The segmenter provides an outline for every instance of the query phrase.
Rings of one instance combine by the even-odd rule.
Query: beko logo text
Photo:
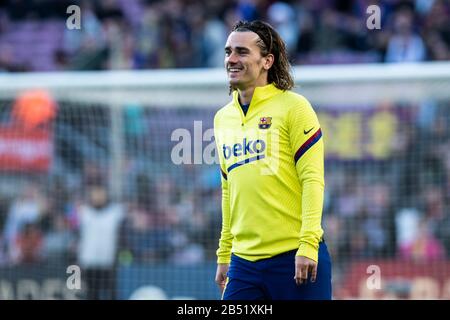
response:
[[[266,144],[263,140],[259,139],[255,140],[248,140],[244,138],[242,143],[237,143],[232,146],[233,147],[223,144],[223,155],[225,159],[229,159],[232,154],[235,158],[243,155],[252,154],[260,154],[264,152],[266,148]]]

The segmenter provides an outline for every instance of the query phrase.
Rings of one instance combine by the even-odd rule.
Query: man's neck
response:
[[[269,83],[265,82],[263,83],[257,84],[254,86],[249,87],[243,90],[242,89],[238,89],[239,97],[239,101],[241,104],[242,105],[246,105],[250,104],[251,101],[256,87],[260,87],[264,86],[268,84]]]
[[[256,87],[252,87],[244,90],[238,90],[239,94],[239,101],[241,105],[249,105],[253,96],[253,95],[255,88]]]

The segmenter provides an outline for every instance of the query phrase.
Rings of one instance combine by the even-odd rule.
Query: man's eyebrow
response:
[[[250,51],[249,48],[245,47],[235,47],[235,50],[238,51],[242,52],[243,51],[248,51],[246,52]],[[223,49],[226,50],[231,50],[231,46],[227,46]]]

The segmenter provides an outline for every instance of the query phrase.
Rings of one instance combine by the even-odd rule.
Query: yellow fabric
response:
[[[245,117],[239,104],[237,91],[233,91],[233,100],[217,112],[214,121],[215,136],[222,174],[222,227],[217,256],[217,263],[230,263],[231,251],[238,256],[251,261],[272,257],[278,254],[292,250],[297,250],[297,255],[305,256],[317,261],[319,242],[323,233],[321,224],[324,184],[324,150],[320,127],[316,114],[308,101],[302,96],[290,91],[282,91],[270,84],[263,87],[256,88],[246,116]],[[296,154],[301,156],[296,160]]]

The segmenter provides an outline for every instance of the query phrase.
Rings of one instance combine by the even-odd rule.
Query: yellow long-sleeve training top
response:
[[[256,87],[246,116],[243,112],[238,100],[238,92],[234,90],[232,101],[216,113],[214,120],[214,132],[222,175],[222,227],[217,256],[217,263],[229,263],[232,252],[242,258],[252,261],[273,257],[278,254],[297,249],[297,255],[305,256],[317,261],[319,242],[323,234],[321,225],[324,185],[324,149],[321,129],[316,114],[308,101],[302,96],[290,91],[279,90],[272,83],[263,87]]]

